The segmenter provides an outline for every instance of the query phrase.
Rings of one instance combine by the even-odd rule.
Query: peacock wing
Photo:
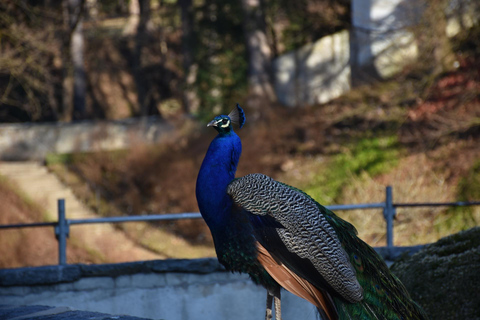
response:
[[[272,256],[289,269],[318,288],[340,297],[350,302],[360,302],[363,298],[363,292],[362,288],[357,280],[355,271],[333,228],[329,223],[326,216],[321,212],[318,204],[306,194],[298,190],[262,174],[251,174],[232,181],[229,185],[227,191],[237,205],[250,213],[250,221],[253,227],[255,236],[259,242]]]

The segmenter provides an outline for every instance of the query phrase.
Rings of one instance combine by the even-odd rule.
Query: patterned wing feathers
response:
[[[363,298],[363,290],[356,277],[356,273],[333,228],[319,209],[318,204],[307,195],[299,191],[262,174],[251,174],[230,182],[227,192],[235,202],[252,214],[262,216],[269,215],[281,224],[284,228],[277,228],[276,231],[286,249],[300,258],[309,260],[321,276],[334,290],[339,295],[350,302],[360,302]],[[288,266],[290,261],[282,261]]]

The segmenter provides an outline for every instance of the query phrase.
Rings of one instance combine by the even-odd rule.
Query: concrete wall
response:
[[[285,54],[277,58],[273,63],[274,69],[275,88],[279,101],[286,106],[301,106],[327,102],[349,91],[352,83],[356,85],[358,79],[362,81],[390,77],[399,71],[407,64],[416,59],[418,52],[414,36],[408,28],[417,23],[423,10],[418,0],[352,0],[352,31],[345,30],[323,38],[312,44],[308,44],[297,50]]]
[[[170,260],[100,265],[77,265],[11,269],[0,270],[0,304],[15,305],[37,305],[64,306],[80,310],[127,315],[156,319],[178,320],[197,319],[219,320],[264,319],[266,290],[259,286],[254,285],[248,276],[225,272],[215,259],[197,259],[195,260]],[[295,319],[316,319],[316,311],[311,304],[282,290],[282,315],[284,320]]]
[[[348,31],[343,31],[323,38],[311,44],[306,45],[298,50],[290,52],[277,58],[273,63],[276,94],[280,102],[287,106],[296,106],[309,105],[327,102],[337,97],[350,90],[350,68],[349,64],[350,58],[349,39],[349,35]]]
[[[165,140],[173,130],[171,125],[154,117],[142,118],[103,122],[99,121],[85,121],[74,123],[52,123],[34,124],[30,123],[10,124],[0,124],[0,160],[18,160],[43,159],[47,153],[66,153],[88,151],[110,150],[127,148],[140,142],[147,143],[157,143]]]
[[[148,320],[150,319],[121,315],[104,314],[96,312],[76,310],[66,307],[37,306],[15,305],[14,306],[8,305],[2,305],[0,301],[0,319],[5,320],[46,320],[44,319],[53,320],[73,320],[71,319],[80,320]]]
[[[352,65],[353,70],[352,77],[363,77],[363,72],[372,72],[374,77],[385,78],[392,76],[399,71],[406,65],[416,59],[418,51],[414,35],[409,28],[418,23],[424,10],[424,1],[412,0],[353,0],[352,5],[352,39],[351,43]]]
[[[351,86],[375,80],[388,78],[394,75],[407,65],[416,59],[418,55],[418,46],[412,30],[421,20],[422,15],[426,7],[425,0],[352,0],[352,26],[350,31],[346,30],[323,38],[311,44],[306,45],[299,49],[285,54],[277,58],[273,63],[274,71],[275,90],[279,101],[286,106],[301,106],[327,102],[350,90]],[[476,16],[474,12],[480,7],[474,0],[451,0],[446,13],[448,21],[446,32],[448,36],[453,36],[463,29],[471,27],[474,23],[472,18]]]

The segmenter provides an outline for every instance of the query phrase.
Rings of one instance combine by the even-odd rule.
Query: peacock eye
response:
[[[228,121],[225,117],[223,120],[222,118],[222,123],[225,124],[229,123],[228,122]]]

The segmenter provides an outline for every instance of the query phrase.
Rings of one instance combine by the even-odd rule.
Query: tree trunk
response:
[[[97,20],[98,18],[99,10],[98,1],[96,0],[86,0],[86,4],[85,17],[86,20]]]
[[[123,35],[134,35],[137,31],[140,18],[140,7],[139,0],[130,0],[128,5],[129,17],[126,25],[123,30]]]
[[[140,114],[141,116],[154,115],[159,115],[152,97],[148,80],[145,75],[142,64],[142,52],[145,45],[148,41],[149,36],[148,32],[150,20],[150,4],[151,4],[150,0],[138,0],[140,12],[140,17],[137,28],[133,58],[133,63],[134,75],[137,91],[137,98]]]
[[[449,39],[446,32],[447,28],[447,18],[445,14],[446,9],[450,5],[450,1],[430,1],[429,9],[433,7],[433,13],[431,17],[431,22],[433,34],[432,38],[434,42],[434,50],[433,54],[436,62],[439,67],[437,71],[439,73],[444,71],[448,71],[452,69],[455,58]]]
[[[64,25],[62,56],[63,71],[62,74],[62,109],[59,118],[64,121],[83,119],[85,116],[85,100],[86,88],[84,60],[84,49],[83,28],[82,23],[85,0],[62,0]]]
[[[242,6],[244,13],[244,23],[243,23],[249,62],[248,74],[250,95],[270,101],[274,101],[276,98],[272,83],[272,67],[271,63],[272,55],[271,50],[267,42],[265,18],[263,9],[261,5],[261,0],[242,0]]]
[[[71,121],[71,116],[73,108],[72,104],[73,100],[72,93],[72,70],[71,66],[69,41],[63,41],[61,57],[62,57],[62,82],[61,103],[60,108],[58,111],[57,118],[62,121],[67,122]]]
[[[83,19],[81,16],[80,19],[72,33],[71,46],[71,51],[73,66],[73,109],[72,120],[81,120],[86,118],[86,76],[84,58],[84,46],[83,23]]]
[[[181,8],[182,32],[182,47],[183,61],[184,77],[183,81],[184,87],[182,92],[183,108],[185,113],[191,113],[197,111],[199,106],[198,98],[195,90],[193,86],[195,82],[198,67],[194,64],[194,55],[195,45],[194,40],[195,40],[193,28],[193,7],[192,0],[179,0],[180,10]]]

